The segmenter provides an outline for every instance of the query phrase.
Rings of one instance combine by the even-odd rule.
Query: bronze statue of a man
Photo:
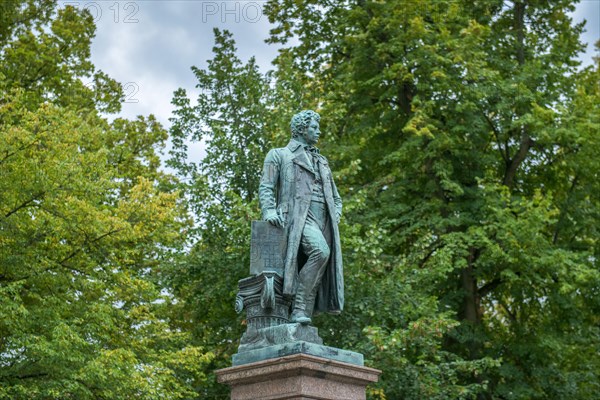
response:
[[[287,245],[285,254],[283,294],[294,298],[291,322],[309,324],[314,311],[337,313],[342,311],[344,302],[342,258],[338,225],[342,212],[342,202],[334,182],[327,160],[314,145],[318,142],[320,132],[319,127],[320,115],[313,111],[305,110],[293,116],[291,123],[292,137],[286,147],[269,150],[264,162],[263,173],[259,189],[259,197],[263,219],[286,230]]]

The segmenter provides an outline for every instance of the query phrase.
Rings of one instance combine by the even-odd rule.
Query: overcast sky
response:
[[[233,34],[238,47],[238,55],[244,62],[253,55],[264,72],[271,67],[271,61],[277,54],[276,46],[264,44],[270,29],[268,19],[261,13],[265,1],[226,1],[176,0],[114,1],[110,0],[82,1],[73,0],[60,2],[88,8],[96,20],[97,32],[92,47],[92,61],[99,68],[124,85],[127,98],[120,115],[127,118],[153,113],[167,127],[172,108],[170,102],[174,91],[181,86],[194,94],[195,78],[190,70],[190,66],[205,67],[207,59],[212,58],[213,28],[229,29]],[[581,58],[586,65],[592,63],[593,44],[600,36],[600,0],[584,0],[578,6],[573,16],[576,21],[587,20],[587,28],[582,40],[588,43],[588,51]]]

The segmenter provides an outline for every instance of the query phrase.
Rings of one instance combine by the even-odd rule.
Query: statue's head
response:
[[[296,114],[292,117],[290,125],[292,134],[292,138],[298,139],[303,137],[307,144],[313,145],[317,142],[320,134],[319,126],[320,118],[319,114],[311,110],[305,110]]]

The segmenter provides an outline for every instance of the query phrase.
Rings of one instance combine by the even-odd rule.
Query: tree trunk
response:
[[[468,266],[461,271],[461,288],[463,292],[463,299],[460,316],[463,321],[467,321],[475,330],[481,324],[482,314],[480,296],[478,292],[476,276],[475,277],[473,264],[479,256],[479,250],[472,248],[468,257]],[[470,360],[479,358],[481,351],[481,344],[476,340],[472,340],[467,343]]]

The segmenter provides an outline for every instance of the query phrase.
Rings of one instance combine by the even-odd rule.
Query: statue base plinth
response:
[[[273,358],[265,360],[231,367],[216,371],[218,381],[231,386],[231,400],[253,400],[257,399],[270,400],[366,400],[366,385],[377,381],[381,371],[363,366],[336,361],[329,358],[318,357],[304,353],[299,353],[283,357]]]
[[[275,345],[301,341],[313,343],[320,345],[324,343],[318,334],[318,329],[312,326],[302,325],[298,323],[287,323],[269,327],[257,329],[249,327],[242,337],[238,349],[238,353],[242,353]]]
[[[265,360],[298,354],[303,354],[355,365],[360,366],[364,365],[363,355],[359,353],[355,352],[303,341],[283,343],[238,353],[233,355],[232,360],[232,365],[237,366]]]

